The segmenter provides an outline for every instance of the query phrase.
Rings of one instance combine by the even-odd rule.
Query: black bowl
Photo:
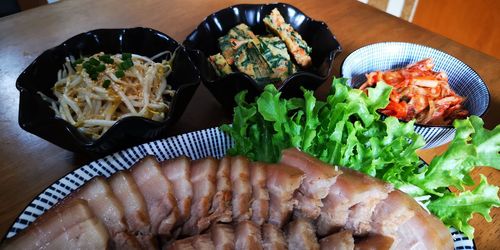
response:
[[[129,29],[101,29],[79,34],[67,40],[60,45],[45,51],[26,68],[17,79],[16,86],[20,92],[19,123],[23,129],[68,150],[95,156],[106,154],[160,137],[168,129],[169,125],[176,121],[184,111],[200,82],[199,72],[190,59],[186,50],[173,39],[158,31],[147,28],[131,28]],[[43,100],[37,92],[39,91],[50,97],[55,98],[51,90],[57,79],[57,72],[61,69],[66,57],[71,56],[78,58],[82,56],[88,56],[102,51],[110,54],[128,52],[150,57],[166,50],[173,51],[179,47],[173,65],[173,71],[168,77],[167,81],[176,92],[169,111],[164,120],[159,122],[140,117],[129,117],[121,119],[97,140],[93,140],[83,134],[74,126],[62,119],[57,117],[47,102]],[[161,57],[155,60],[162,61]]]
[[[203,83],[223,106],[228,109],[232,109],[235,105],[234,96],[242,90],[248,90],[247,98],[251,100],[263,90],[254,80],[244,73],[238,72],[232,73],[223,77],[218,77],[207,60],[207,56],[220,52],[217,41],[218,38],[226,34],[232,28],[241,23],[247,24],[255,34],[266,34],[266,29],[262,19],[270,13],[272,9],[277,8],[283,16],[286,22],[298,31],[312,49],[312,67],[306,70],[300,70],[283,81],[279,87],[284,98],[303,96],[300,86],[313,91],[331,76],[334,57],[341,51],[340,44],[324,22],[316,21],[307,16],[300,10],[290,5],[282,3],[274,4],[243,4],[226,8],[208,16],[186,39],[184,43],[197,67],[200,71]]]

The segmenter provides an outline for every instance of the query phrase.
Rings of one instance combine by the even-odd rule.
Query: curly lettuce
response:
[[[392,87],[382,82],[367,90],[368,94],[362,91],[348,87],[344,78],[333,79],[331,90],[325,101],[316,100],[312,91],[304,90],[304,98],[281,99],[281,93],[272,85],[267,85],[262,93],[252,104],[245,101],[246,92],[239,93],[236,97],[237,105],[234,110],[234,120],[232,126],[224,125],[220,128],[234,138],[235,145],[227,152],[232,155],[241,154],[255,161],[278,162],[281,150],[294,146],[330,164],[345,166],[384,180],[393,184],[414,197],[430,197],[426,202],[430,211],[441,219],[446,225],[455,227],[473,238],[473,230],[467,222],[475,212],[488,218],[490,207],[499,206],[498,188],[487,184],[486,179],[482,178],[481,184],[472,191],[463,192],[457,195],[449,191],[448,187],[453,186],[463,191],[465,186],[473,186],[474,182],[468,173],[476,166],[489,166],[500,169],[500,125],[491,131],[483,128],[483,121],[474,115],[467,119],[455,121],[456,135],[445,153],[434,158],[429,165],[425,165],[415,152],[425,144],[423,138],[414,131],[414,121],[402,122],[393,117],[382,118],[377,110],[385,107],[388,103]]]

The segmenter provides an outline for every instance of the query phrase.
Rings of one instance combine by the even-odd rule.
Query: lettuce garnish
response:
[[[424,196],[429,210],[443,221],[446,225],[454,227],[473,239],[474,229],[467,223],[474,213],[479,213],[489,220],[489,209],[500,206],[497,187],[488,184],[485,177],[481,177],[481,183],[473,190],[456,194],[449,191],[448,187],[452,186],[463,192],[465,186],[473,186],[474,182],[468,173],[476,166],[488,166],[500,169],[500,125],[491,131],[483,128],[483,122],[479,117],[473,116],[464,120],[455,120],[456,134],[447,151],[443,154],[434,158],[429,165],[425,165],[415,152],[425,144],[422,137],[414,131],[414,121],[402,122],[393,117],[382,118],[377,110],[385,107],[389,102],[389,97],[392,87],[382,82],[368,89],[368,95],[362,91],[348,87],[345,78],[335,78],[331,90],[325,101],[316,100],[312,91],[304,90],[304,98],[280,99],[281,93],[272,85],[267,85],[261,95],[253,102],[249,103],[245,100],[246,92],[240,92],[235,98],[237,105],[234,109],[233,125],[224,125],[220,128],[234,139],[234,145],[227,153],[231,155],[244,155],[255,161],[278,162],[281,150],[291,147],[297,147],[329,164],[345,166],[392,183],[396,187],[421,200]]]

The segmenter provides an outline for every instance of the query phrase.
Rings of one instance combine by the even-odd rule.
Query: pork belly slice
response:
[[[389,192],[393,189],[391,185],[375,178],[369,176],[357,171],[345,168],[341,168],[342,173],[337,179],[335,184],[331,186],[327,197],[323,200],[324,206],[322,207],[320,215],[317,220],[317,225],[318,235],[325,236],[330,234],[338,230],[338,228],[345,227],[350,230],[353,230],[355,234],[360,234],[365,233],[370,230],[371,217],[376,205],[382,200],[386,198]]]
[[[349,208],[349,213],[345,227],[350,230],[352,230],[355,235],[363,235],[371,230],[372,213],[373,214],[376,206],[383,200],[387,198],[389,193],[393,191],[393,186],[390,184],[376,178],[371,177],[355,170],[348,170],[352,175],[346,175],[346,181],[342,182],[343,185],[347,182],[353,183],[357,182],[362,189],[367,191],[362,192],[358,192],[359,196],[351,196],[348,200],[355,201],[354,205]]]
[[[336,166],[332,166],[322,162],[319,160],[295,148],[291,148],[282,151],[281,163],[297,168],[303,171],[306,176],[299,190],[304,194],[314,199],[322,199],[327,196],[330,188],[335,182],[338,175],[342,174],[342,171],[338,170]]]
[[[200,250],[215,250],[215,248],[214,243],[213,243],[209,234],[203,234],[201,235],[197,235],[186,238],[179,240],[174,241],[165,249],[174,250],[183,250],[187,249]]]
[[[294,193],[299,187],[305,177],[304,172],[296,168],[281,164],[269,164],[267,168],[267,172],[266,187],[268,190],[270,198],[269,211],[269,218],[268,222],[277,226],[280,228],[289,220],[294,207],[297,203],[297,201],[294,197]]]
[[[141,193],[145,200],[151,224],[151,232],[158,235],[163,238],[168,238],[172,236],[173,229],[175,228],[180,220],[180,215],[174,195],[172,185],[162,173],[160,165],[154,156],[147,156],[132,166],[131,173]]]
[[[377,234],[394,237],[399,226],[403,224],[412,218],[416,214],[408,205],[408,200],[404,197],[404,193],[398,190],[393,190],[395,191],[390,192],[387,198],[383,200],[377,205],[373,214],[372,215],[372,220],[371,224],[370,233]]]
[[[214,243],[212,242],[210,234],[204,234],[195,236],[192,242],[193,247],[198,250],[202,249],[205,250],[214,250],[216,249]]]
[[[87,201],[79,199],[73,199],[71,200],[65,200],[64,205],[60,203],[56,205],[38,218],[27,228],[17,234],[14,238],[8,239],[5,242],[2,246],[2,249],[42,249],[46,248],[61,235],[66,235],[66,232],[77,225],[91,219],[95,219],[95,217],[88,205]],[[101,244],[99,239],[103,239],[107,244],[109,240],[109,235],[105,227],[100,222],[100,229],[105,229],[99,231],[99,226],[96,226],[96,233],[102,233],[101,237],[97,236],[95,237],[96,241],[89,240],[88,242],[89,246]]]
[[[394,239],[390,237],[376,234],[378,235],[367,235],[369,236],[363,238],[356,241],[354,249],[359,250],[379,250],[391,249],[392,245],[393,245]]]
[[[110,239],[106,228],[102,222],[96,218],[92,218],[84,221],[68,229],[48,244],[47,249],[106,249],[110,247]]]
[[[346,230],[342,230],[342,231],[330,235],[326,237],[325,237],[319,241],[320,245],[320,249],[325,250],[350,250],[354,249],[355,245],[354,243],[354,239],[351,231]]]
[[[216,223],[211,226],[210,231],[211,238],[214,245],[217,250],[231,250],[235,249],[235,237],[233,228],[231,225],[225,224]]]
[[[331,187],[335,182],[337,178],[342,172],[335,166],[328,165],[313,157],[295,148],[291,148],[282,151],[282,157],[280,162],[299,169],[305,173],[305,178],[300,187],[297,193],[297,198],[299,202],[297,205],[296,215],[310,219],[316,219],[320,214],[323,204],[321,200],[327,196]]]
[[[174,241],[168,246],[162,248],[162,249],[173,250],[197,250],[193,245],[193,237],[186,238],[179,240]]]
[[[231,184],[233,189],[232,202],[232,215],[234,221],[238,222],[251,219],[251,213],[250,204],[252,196],[252,189],[250,181],[250,174],[249,163],[248,159],[241,156],[236,156],[231,159]]]
[[[210,222],[207,223],[224,222],[232,222],[232,209],[231,205],[232,199],[231,176],[231,160],[229,157],[225,157],[220,160],[216,176],[216,193],[213,198],[211,207],[209,211],[209,216],[205,218]]]
[[[263,249],[266,250],[284,250],[288,249],[286,240],[285,239],[283,232],[279,228],[272,224],[267,223],[263,225],[262,226]]]
[[[267,166],[262,163],[252,163],[250,169],[250,177],[252,188],[252,199],[251,204],[252,216],[251,220],[257,224],[257,225],[261,225],[268,220],[269,215],[269,200],[270,200],[268,191],[266,187]]]
[[[313,250],[319,250],[320,246],[317,239],[315,230],[311,222],[306,219],[302,218],[297,218],[292,221],[288,223],[285,230],[288,244],[288,249],[293,250],[300,250],[304,249]]]
[[[417,214],[405,223],[399,226],[395,236],[394,244],[392,249],[409,249],[413,250],[428,249],[454,249],[453,241],[449,231],[442,223],[435,218],[431,217],[433,215],[427,214]]]
[[[210,157],[208,158],[200,159],[192,162],[190,179],[193,187],[193,200],[191,208],[191,214],[189,219],[183,226],[183,235],[193,235],[198,234],[210,226],[210,221],[205,217],[208,217],[208,212],[212,203],[213,196],[215,195],[216,189],[216,176],[218,165],[218,161]]]
[[[429,213],[424,209],[410,196],[398,190],[395,190],[389,194],[388,198],[382,202],[384,209],[373,216],[379,215],[381,218],[374,218],[375,223],[379,226],[376,229],[380,228],[380,225],[385,226],[381,231],[387,236],[392,236],[394,239],[393,249],[454,249],[453,241],[448,229],[441,221]],[[394,207],[404,207],[412,212],[413,216],[409,217],[408,216],[401,218],[401,211],[397,217],[399,209]],[[379,205],[376,210],[382,210]],[[398,226],[394,231],[393,226]],[[390,209],[392,206],[392,212]]]
[[[93,178],[83,186],[68,197],[69,201],[73,199],[82,199],[87,201],[90,208],[95,216],[103,222],[113,240],[115,247],[122,249],[139,249],[140,247],[139,243],[135,237],[130,232],[126,221],[124,208],[113,192],[110,186],[104,177],[99,176]]]
[[[60,203],[55,205],[55,207],[44,214],[36,220],[28,229],[32,228],[39,232],[37,239],[42,241],[49,242],[59,235],[63,233],[70,228],[89,219],[95,218],[95,216],[86,200],[74,198],[67,198]],[[35,245],[43,246],[39,243],[34,241]]]
[[[151,224],[146,203],[138,187],[129,171],[119,171],[111,176],[108,180],[112,190],[124,209],[125,218],[131,233],[133,233],[143,248],[148,249],[156,248],[157,243],[155,238],[151,231]]]
[[[252,221],[246,220],[248,221],[242,221],[237,223],[235,231],[235,250],[257,250],[262,249],[261,231],[259,226]]]
[[[162,171],[164,175],[173,185],[174,195],[176,199],[180,214],[180,220],[184,222],[188,220],[190,216],[191,206],[192,201],[193,197],[193,189],[192,184],[190,178],[191,174],[190,161],[187,157],[183,156],[177,158],[161,162],[162,167]]]

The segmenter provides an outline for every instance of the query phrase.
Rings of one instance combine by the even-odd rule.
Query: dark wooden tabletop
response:
[[[53,182],[69,172],[93,159],[84,156],[73,154],[22,130],[18,124],[18,92],[15,87],[16,78],[41,52],[59,44],[70,37],[89,30],[101,28],[148,27],[164,32],[180,42],[208,15],[218,10],[238,3],[238,1],[221,0],[217,1],[173,0],[145,0],[141,1],[105,0],[96,1],[86,0],[73,1],[65,0],[58,3],[33,9],[0,19],[0,202],[0,235],[4,234],[18,215],[31,200]],[[323,1],[317,0],[301,1],[288,1],[313,18],[327,23],[343,47],[343,51],[334,62],[334,74],[338,77],[340,64],[346,56],[356,49],[368,44],[385,41],[401,41],[422,44],[444,51],[460,59],[476,70],[486,83],[491,93],[491,103],[488,113],[483,117],[488,128],[500,123],[500,61],[494,58],[424,29],[353,0]],[[200,86],[182,117],[170,130],[168,136],[215,126],[229,121],[230,117],[222,111],[221,107],[204,87]],[[479,249],[494,249],[500,237],[500,209],[496,208],[492,210],[493,222],[486,224],[482,218],[474,217],[472,224],[476,227],[475,240]],[[500,186],[500,172],[489,168],[483,168],[473,174],[480,172],[489,177],[490,182]],[[419,152],[422,157],[428,161],[444,150],[446,146]],[[317,93],[321,98],[328,90],[330,85],[328,81],[318,89]]]

